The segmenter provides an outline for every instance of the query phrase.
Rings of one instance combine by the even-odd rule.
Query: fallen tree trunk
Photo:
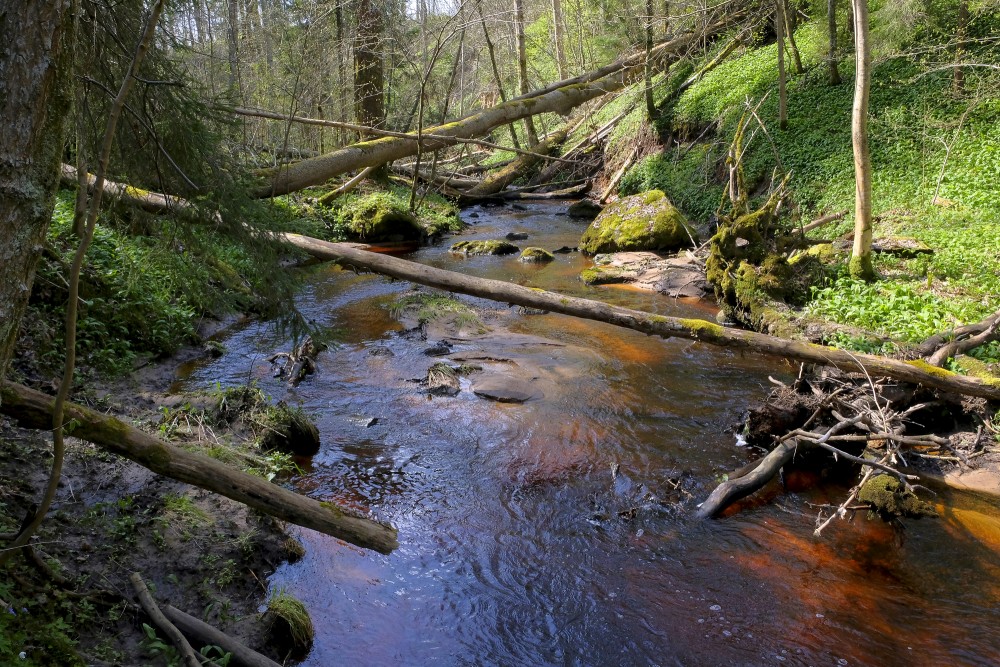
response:
[[[472,197],[497,194],[509,185],[518,177],[523,175],[535,167],[542,159],[541,155],[546,155],[553,151],[566,140],[569,128],[565,126],[554,132],[545,139],[531,147],[532,152],[540,155],[523,155],[505,167],[487,177],[467,191],[466,195]]]
[[[181,632],[164,615],[150,593],[140,573],[134,572],[130,576],[130,581],[142,608],[157,627],[168,637],[180,656],[185,667],[201,667],[201,663],[192,647]]]
[[[361,142],[338,149],[328,154],[265,172],[270,180],[252,193],[263,198],[297,191],[323,182],[342,173],[385,163],[415,154],[420,151],[427,152],[440,149],[468,138],[486,135],[495,128],[531,116],[548,112],[563,114],[585,102],[628,85],[638,79],[644,71],[645,54],[636,54],[593,73],[565,81],[497,105],[453,122],[426,129],[419,138],[416,134],[381,138]],[[686,47],[707,34],[717,32],[727,26],[734,16],[708,27],[703,33],[687,32],[662,43],[651,52],[652,57],[662,60],[674,59]]]
[[[217,493],[277,518],[324,533],[353,544],[383,553],[389,553],[398,546],[397,533],[394,528],[357,514],[352,509],[314,500],[228,466],[214,459],[179,448],[141,431],[115,418],[76,404],[66,403],[66,423],[74,423],[73,436],[86,440],[162,475]],[[53,397],[12,382],[0,385],[0,412],[12,418],[24,427],[50,429],[52,424]]]
[[[103,188],[104,194],[123,200],[148,212],[159,213],[171,212],[181,214],[194,211],[195,207],[187,200],[180,197],[145,190],[121,183],[105,180]],[[78,177],[76,168],[64,162],[61,166],[61,182],[64,187],[75,188],[78,182]],[[86,179],[88,191],[92,191],[96,181],[94,174],[88,173]]]
[[[675,337],[696,340],[719,346],[741,349],[802,362],[835,367],[848,372],[864,371],[872,376],[889,377],[954,393],[1000,400],[1000,383],[964,376],[931,365],[922,360],[906,361],[853,352],[797,341],[783,339],[755,332],[728,328],[702,320],[665,317],[609,305],[604,303],[516,285],[504,282],[468,276],[366,251],[344,243],[331,243],[300,235],[284,233],[276,236],[320,259],[341,260],[386,275],[455,292],[463,293],[518,305],[601,321],[665,338]],[[961,328],[955,331],[982,331],[994,322],[992,316],[977,324]]]
[[[501,281],[469,276],[359,249],[340,243],[331,243],[295,234],[279,234],[278,237],[320,259],[338,260],[388,276],[438,288],[522,306],[604,322],[665,338],[675,337],[699,341],[714,345],[780,357],[795,361],[835,367],[848,372],[865,372],[874,377],[888,377],[949,392],[1000,400],[1000,384],[964,376],[931,366],[923,361],[906,361],[847,351],[804,342],[783,339],[755,332],[724,327],[709,321],[661,316],[543,290],[525,287]]]
[[[281,667],[278,663],[255,651],[212,626],[166,603],[160,609],[162,613],[171,623],[194,643],[206,646],[218,646],[224,652],[232,655],[232,664],[247,667]]]

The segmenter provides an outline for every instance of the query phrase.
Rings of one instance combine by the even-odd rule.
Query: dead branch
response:
[[[286,521],[324,533],[353,544],[383,553],[389,553],[398,546],[396,529],[358,514],[351,509],[328,502],[322,503],[228,466],[214,459],[182,449],[139,430],[115,418],[73,403],[66,403],[67,422],[74,424],[73,435],[88,441],[162,475],[214,492]],[[53,397],[12,382],[6,382],[0,389],[0,412],[14,419],[26,428],[50,428],[53,409]]]
[[[227,653],[232,655],[233,664],[248,667],[281,667],[278,663],[249,648],[229,635],[220,631],[214,627],[166,603],[161,609],[164,616],[193,641],[199,644],[209,646],[217,646]]]
[[[133,572],[129,578],[141,606],[153,622],[170,640],[181,656],[186,667],[201,667],[201,663],[194,650],[182,634],[163,614],[155,601],[152,597],[141,576],[138,572]]]

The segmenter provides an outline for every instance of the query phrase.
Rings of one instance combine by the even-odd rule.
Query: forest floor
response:
[[[145,626],[152,623],[136,604],[128,575],[139,572],[156,598],[210,624],[279,662],[287,657],[288,647],[279,628],[273,634],[274,617],[264,613],[269,601],[266,580],[279,564],[302,556],[302,546],[286,533],[283,523],[221,496],[167,478],[70,436],[58,495],[30,551],[12,561],[0,586],[0,600],[6,613],[0,614],[0,663],[32,665],[96,665],[175,664],[175,649]],[[214,397],[169,395],[178,364],[204,352],[189,347],[161,363],[148,365],[126,379],[91,383],[73,399],[189,447],[208,429],[213,439],[246,468],[249,461],[263,463],[256,472],[267,475],[267,461],[245,441],[247,434],[203,423],[190,405],[210,405]],[[49,477],[52,445],[46,432],[22,429],[0,418],[0,467],[5,471],[0,487],[0,529],[15,531]],[[207,646],[204,655],[223,660],[223,651]]]

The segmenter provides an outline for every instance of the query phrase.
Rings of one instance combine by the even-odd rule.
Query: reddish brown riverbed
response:
[[[965,497],[940,497],[949,506],[942,519],[910,522],[902,536],[877,521],[835,522],[820,539],[812,537],[817,503],[839,502],[845,488],[829,485],[786,495],[774,488],[768,501],[723,520],[698,524],[690,513],[723,473],[748,460],[730,429],[744,410],[769,392],[768,376],[785,377],[794,369],[772,359],[746,357],[686,341],[664,341],[610,326],[472,301],[491,310],[486,324],[527,336],[507,338],[506,353],[529,373],[544,396],[521,405],[492,403],[472,395],[467,378],[457,398],[429,398],[415,382],[435,360],[422,353],[432,342],[405,335],[387,308],[410,285],[322,266],[313,272],[298,304],[321,327],[338,330],[343,345],[320,355],[318,373],[292,391],[269,377],[265,357],[289,345],[264,324],[252,324],[229,335],[225,357],[188,370],[187,387],[235,384],[255,377],[272,396],[302,405],[318,420],[324,447],[294,484],[311,495],[368,508],[399,527],[401,547],[390,556],[375,555],[305,530],[299,533],[308,553],[300,563],[283,566],[268,582],[304,600],[312,615],[318,637],[306,665],[996,665],[1000,663],[1000,516],[997,506]],[[573,253],[547,266],[524,266],[514,258],[464,258],[448,255],[447,243],[411,254],[412,259],[455,270],[598,298],[659,313],[712,318],[714,309],[620,288],[586,288],[575,279],[586,260]],[[562,207],[546,204],[521,212],[483,210],[463,238],[496,238],[514,230],[532,235],[519,245],[575,246],[583,226],[555,213]]]

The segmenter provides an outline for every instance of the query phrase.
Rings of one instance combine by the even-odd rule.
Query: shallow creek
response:
[[[281,567],[268,583],[305,601],[318,637],[305,665],[771,665],[1000,665],[1000,509],[970,496],[939,498],[950,506],[941,519],[910,522],[902,538],[877,521],[835,522],[820,539],[812,536],[817,503],[839,502],[846,488],[829,484],[786,494],[776,485],[766,499],[724,520],[697,523],[688,515],[724,473],[749,460],[730,429],[747,406],[767,396],[770,376],[787,380],[795,369],[777,360],[749,357],[687,341],[666,341],[605,325],[461,297],[486,309],[485,324],[511,334],[480,341],[452,341],[454,351],[485,350],[528,372],[540,396],[523,404],[499,404],[474,396],[465,377],[458,397],[429,397],[417,382],[436,359],[423,353],[434,342],[403,332],[388,306],[412,285],[324,266],[313,269],[297,305],[320,327],[337,330],[343,344],[319,355],[318,372],[293,390],[270,378],[266,356],[290,346],[265,323],[252,323],[227,334],[225,357],[187,367],[181,384],[189,390],[256,379],[272,397],[302,405],[318,422],[324,447],[293,483],[301,492],[371,510],[398,527],[401,547],[384,557],[302,529],[297,534],[308,550],[303,561]],[[443,268],[569,293],[663,314],[712,319],[714,307],[621,288],[588,288],[576,279],[587,260],[572,252],[546,266],[523,265],[516,256],[464,258],[448,253],[448,240],[407,257]],[[576,246],[584,225],[559,215],[561,204],[532,204],[525,211],[468,209],[466,239],[500,238],[510,231],[530,234],[519,246]]]

